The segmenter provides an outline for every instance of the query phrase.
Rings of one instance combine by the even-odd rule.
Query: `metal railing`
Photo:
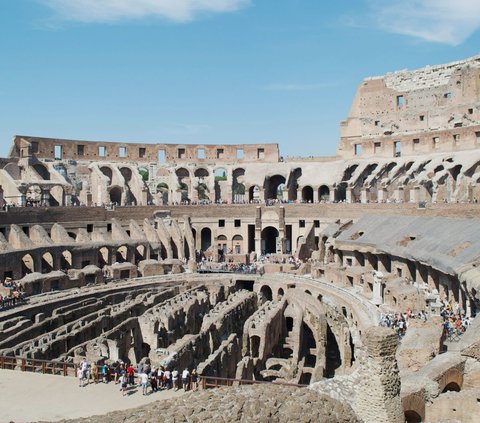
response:
[[[72,363],[63,363],[52,361],[37,359],[32,359],[23,357],[9,356],[0,356],[0,369],[20,370],[26,372],[28,371],[36,373],[57,375],[70,376],[75,376],[75,365]]]
[[[200,385],[202,389],[215,388],[225,386],[244,385],[261,384],[287,386],[301,388],[307,387],[308,385],[283,382],[260,381],[245,379],[240,379],[228,378],[216,376],[199,376],[200,380]]]

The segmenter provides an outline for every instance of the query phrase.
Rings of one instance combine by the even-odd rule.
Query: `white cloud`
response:
[[[196,18],[199,14],[208,13],[222,13],[235,11],[249,4],[251,0],[38,0],[52,9],[62,19],[84,22],[111,22],[152,17],[166,19],[177,22],[187,22]]]
[[[318,90],[337,86],[337,84],[333,82],[327,82],[323,83],[314,83],[310,84],[292,83],[274,83],[266,85],[265,88],[266,90],[277,91],[305,91]]]
[[[386,31],[411,36],[425,41],[456,45],[461,44],[480,27],[480,0],[370,0],[369,2],[378,25]]]

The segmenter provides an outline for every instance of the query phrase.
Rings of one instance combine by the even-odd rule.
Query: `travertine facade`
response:
[[[474,398],[479,388],[478,321],[464,334],[458,349],[445,352],[439,309],[449,302],[463,315],[474,317],[480,305],[479,240],[480,150],[480,58],[476,57],[460,62],[366,79],[357,91],[348,119],[341,123],[341,138],[336,158],[281,158],[276,144],[224,145],[130,144],[64,140],[16,136],[8,159],[0,159],[0,202],[32,207],[14,207],[0,212],[0,280],[13,279],[30,298],[27,305],[0,311],[0,355],[74,362],[84,357],[95,363],[123,361],[189,369],[196,367],[201,375],[304,384],[345,404],[345,410],[326,414],[351,421],[402,422],[435,421],[446,415],[456,418],[455,401],[465,401],[464,419],[478,412]],[[426,311],[428,321],[414,321],[399,346],[394,331],[378,328],[381,311]],[[9,295],[13,288],[1,286],[0,293]],[[222,275],[234,269],[244,273]]]

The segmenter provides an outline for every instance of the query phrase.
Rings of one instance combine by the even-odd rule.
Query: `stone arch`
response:
[[[120,173],[121,173],[124,179],[127,184],[131,181],[132,175],[132,170],[128,167],[121,167],[120,169]]]
[[[455,368],[451,368],[443,374],[438,382],[439,386],[439,391],[441,392],[454,391],[459,392],[463,385],[463,375],[460,371]]]
[[[321,185],[318,191],[318,195],[319,201],[321,201],[328,202],[330,199],[330,190],[328,186],[324,185]]]
[[[254,335],[250,337],[250,341],[251,353],[252,358],[256,358],[259,357],[259,352],[261,340],[259,336],[255,335]]]
[[[122,196],[122,191],[121,187],[117,186],[113,186],[109,191],[109,195],[110,199],[111,202],[116,204],[119,205],[121,204]]]
[[[327,336],[326,353],[326,357],[325,376],[328,378],[333,378],[335,375],[335,371],[341,366],[342,362],[339,345],[335,336],[329,324],[327,322]]]
[[[185,167],[181,167],[176,169],[175,173],[178,179],[181,180],[185,179],[190,178],[190,174],[188,170],[189,169],[183,168]]]
[[[50,173],[45,165],[41,163],[37,163],[33,165],[33,167],[37,174],[44,180],[50,180]]]
[[[285,186],[286,182],[286,178],[282,175],[277,174],[270,177],[267,177],[265,181],[265,200],[279,199],[279,194],[278,189],[281,185]]]
[[[305,202],[309,203],[313,203],[314,197],[313,193],[313,189],[311,186],[307,185],[308,186],[304,186],[302,190],[302,201]]]
[[[245,201],[245,197],[246,189],[245,185],[243,183],[243,178],[245,174],[245,168],[235,168],[232,173],[232,201],[235,203],[241,203]]]
[[[272,301],[273,297],[272,290],[269,285],[263,285],[260,290],[259,292],[261,297],[265,300],[263,301]]]
[[[209,173],[207,169],[203,168],[197,168],[194,172],[194,176],[201,179],[206,178],[209,176]]]
[[[269,254],[276,253],[277,249],[277,239],[279,235],[279,231],[275,227],[269,226],[262,230],[261,235],[262,253]]]
[[[146,255],[146,249],[145,245],[141,244],[135,248],[135,264],[139,265],[137,263],[145,259]]]
[[[243,249],[243,238],[241,235],[237,234],[238,235],[234,235],[232,239],[232,251],[236,254],[241,254]]]
[[[33,273],[35,270],[34,260],[30,254],[27,254],[22,257],[22,277],[26,275],[26,274]]]
[[[46,252],[42,255],[41,262],[41,273],[47,273],[51,272],[54,268],[54,262],[52,254],[50,252]]]
[[[110,263],[109,250],[108,248],[104,246],[98,249],[97,258],[97,262],[98,260],[99,267],[102,267],[109,264]]]
[[[248,191],[249,193],[249,199],[248,197],[249,202],[258,202],[261,200],[260,197],[260,188],[258,185],[254,185],[250,187]]]
[[[425,400],[422,395],[417,394],[419,393],[415,393],[409,395],[402,398],[402,407],[404,411],[405,422],[410,423],[419,423],[425,420]]]
[[[128,261],[128,247],[125,245],[121,245],[123,246],[118,247],[116,251],[116,261],[120,263],[122,263]]]
[[[405,422],[408,423],[420,423],[422,422],[422,418],[421,417],[416,411],[412,410],[407,410],[404,412]]]
[[[201,230],[201,250],[204,251],[209,250],[207,249],[211,246],[212,240],[212,232],[210,228],[206,227]]]
[[[64,269],[70,269],[72,266],[72,255],[71,251],[67,250],[65,250],[62,252],[61,259],[61,268]]]
[[[279,288],[277,294],[277,300],[280,300],[284,295],[284,290],[281,288]]]
[[[163,204],[168,204],[169,198],[169,188],[168,184],[162,182],[157,185],[157,193],[159,193]]]
[[[111,168],[106,166],[103,166],[98,169],[108,178],[108,184],[109,186],[112,182],[113,173]]]
[[[222,254],[227,252],[227,237],[224,235],[219,235],[217,238],[217,247],[220,253],[221,251],[222,253]]]

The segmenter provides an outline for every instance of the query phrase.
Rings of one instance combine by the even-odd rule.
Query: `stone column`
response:
[[[382,286],[383,280],[382,274],[381,272],[373,271],[373,282],[372,303],[378,305],[383,304]]]
[[[329,196],[330,196],[329,201],[333,203],[335,201],[335,197],[336,189],[334,187],[330,187],[330,191]]]
[[[313,202],[316,203],[319,201],[319,195],[318,188],[317,188],[313,190]]]
[[[260,205],[256,207],[255,229],[255,251],[257,255],[257,257],[262,254],[261,247],[261,224],[262,226],[261,218],[261,214],[262,214]]]
[[[367,187],[363,188],[362,187],[361,194],[361,203],[364,204],[369,202],[370,196],[370,189]]]
[[[379,187],[377,193],[377,199],[379,203],[385,202],[387,200],[388,196],[388,195],[387,191],[385,187]]]
[[[400,202],[403,202],[404,200],[404,188],[402,187],[398,187],[395,191],[395,199]]]
[[[366,356],[361,376],[357,388],[355,389],[354,410],[361,419],[366,422],[385,423],[401,423],[405,421],[400,395],[401,383],[396,359],[397,335],[389,329],[380,327],[370,327],[363,333],[363,341],[366,348]]]
[[[414,187],[410,189],[410,202],[412,202],[412,203],[420,201],[420,187],[418,186],[414,186]]]
[[[353,193],[352,194],[353,189],[351,187],[347,187],[346,190],[346,202],[348,203],[352,203]]]

